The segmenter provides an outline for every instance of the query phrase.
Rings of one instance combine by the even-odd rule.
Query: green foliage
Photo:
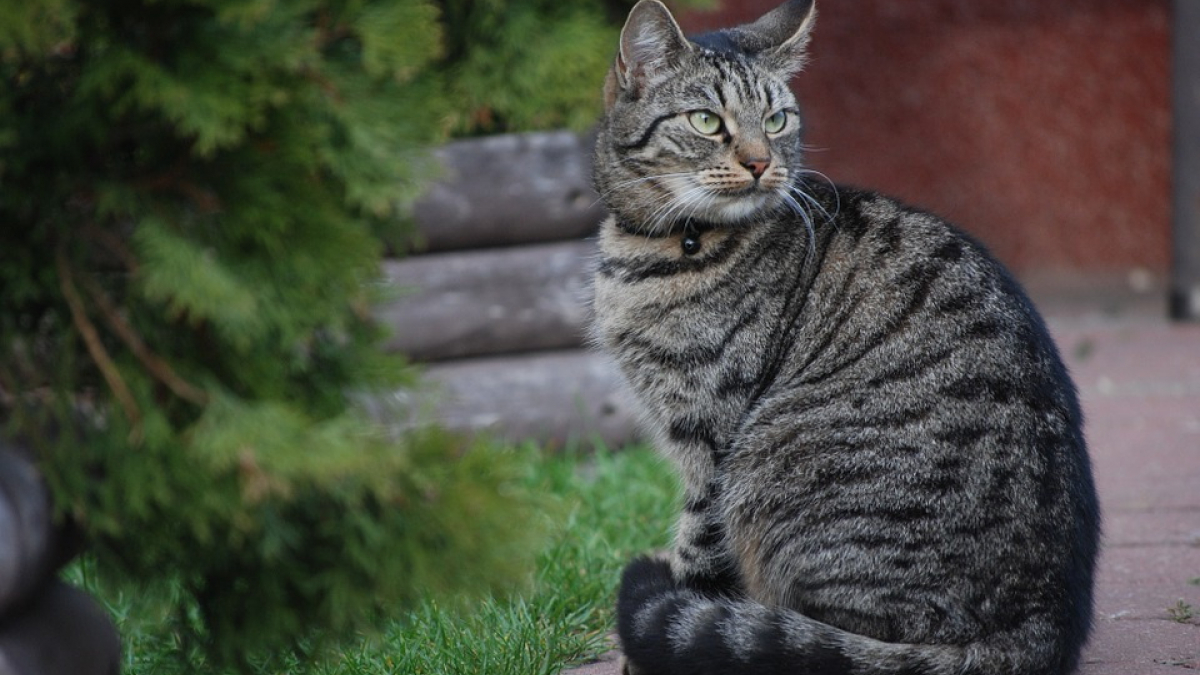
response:
[[[1197,609],[1180,598],[1175,605],[1167,608],[1167,613],[1171,620],[1180,623],[1191,623],[1193,619],[1197,617],[1198,613]]]
[[[440,0],[446,27],[446,58],[436,67],[445,78],[455,106],[450,115],[455,134],[466,135],[566,126],[580,131],[594,123],[601,110],[601,85],[615,53],[621,24],[635,0]],[[711,7],[713,0],[685,0],[669,3],[676,7]]]
[[[522,576],[536,529],[524,525],[535,502],[517,487],[517,475],[506,457],[433,431],[390,436],[352,405],[357,394],[390,390],[411,381],[403,359],[382,354],[370,310],[384,240],[402,237],[395,223],[429,169],[420,149],[442,138],[447,100],[430,72],[442,40],[435,7],[425,0],[8,0],[0,3],[0,408],[7,432],[33,445],[60,507],[91,539],[98,573],[155,587],[174,583],[167,602],[179,637],[221,663],[245,663],[249,654],[351,633],[426,592],[490,586]]]
[[[566,507],[554,522],[553,536],[539,554],[533,587],[523,593],[493,596],[461,607],[428,601],[387,632],[388,645],[381,651],[396,664],[399,673],[519,675],[555,675],[564,664],[596,656],[609,648],[608,637],[613,631],[614,594],[621,570],[633,555],[666,547],[679,502],[677,481],[673,470],[648,448],[629,448],[613,454],[603,451],[585,459],[570,456],[537,462],[533,472],[538,492],[553,496]],[[348,667],[333,671],[339,675],[365,675],[386,670],[358,670]]]
[[[500,451],[524,476],[520,486],[545,496],[545,504],[529,522],[550,534],[540,548],[531,584],[515,592],[496,592],[482,597],[425,599],[409,611],[398,612],[376,635],[341,644],[331,658],[317,660],[301,654],[256,662],[258,672],[284,672],[296,675],[380,675],[398,673],[409,675],[554,675],[565,665],[592,658],[609,648],[607,637],[613,630],[613,596],[620,572],[631,556],[666,546],[679,499],[674,471],[646,448],[630,448],[617,453],[601,452],[592,456],[547,456],[530,447],[517,452]],[[180,648],[164,613],[138,613],[131,597],[145,590],[97,583],[86,560],[74,566],[68,573],[105,602],[117,620],[127,645],[126,673],[169,675],[182,672],[170,656]],[[196,666],[208,666],[202,655],[196,654]],[[178,592],[174,583],[159,593]]]

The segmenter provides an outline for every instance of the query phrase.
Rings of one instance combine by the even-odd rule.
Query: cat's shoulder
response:
[[[832,232],[835,236],[848,239],[855,244],[874,244],[881,254],[894,254],[906,249],[942,251],[944,256],[951,250],[970,251],[973,256],[993,262],[994,258],[985,244],[974,235],[935,211],[881,191],[824,181],[807,184],[804,191],[813,199],[813,210],[830,223]]]

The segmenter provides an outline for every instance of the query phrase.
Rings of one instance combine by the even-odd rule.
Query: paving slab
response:
[[[1085,653],[1080,675],[1123,675],[1179,673],[1200,669],[1200,334],[1200,326],[1147,319],[1124,321],[1116,319],[1106,322],[1050,321],[1079,388],[1087,420],[1087,431],[1104,517],[1104,542],[1097,583],[1095,632]]]
[[[1051,329],[1078,386],[1087,422],[1086,428],[1104,520],[1104,541],[1098,571],[1093,637],[1084,654],[1078,675],[1181,675],[1200,670],[1200,324],[1179,324],[1166,321],[1156,302],[1106,302],[1099,311],[1091,305],[1052,299],[1043,305]],[[597,662],[566,671],[570,675],[618,675],[617,654],[612,651]]]

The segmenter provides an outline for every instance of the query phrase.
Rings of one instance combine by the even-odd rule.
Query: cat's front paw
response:
[[[625,655],[622,655],[619,661],[620,675],[641,675],[643,671],[639,670]]]

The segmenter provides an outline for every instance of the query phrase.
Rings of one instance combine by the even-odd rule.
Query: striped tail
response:
[[[748,600],[709,597],[678,585],[673,579],[667,562],[638,558],[625,569],[618,600],[618,631],[630,675],[959,675],[970,673],[1058,673],[1060,669],[1039,667],[1027,661],[1039,651],[1031,644],[1026,655],[1002,654],[979,644],[966,647],[887,643],[838,629],[787,609],[772,609]]]

